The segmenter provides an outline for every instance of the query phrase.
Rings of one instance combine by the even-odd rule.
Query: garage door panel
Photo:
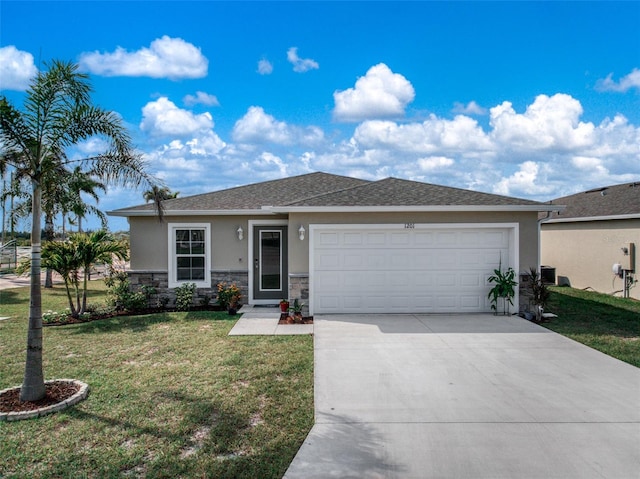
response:
[[[365,267],[365,259],[363,255],[359,254],[348,253],[343,256],[343,264],[348,268],[356,268],[360,269]]]
[[[435,242],[435,235],[431,232],[426,232],[416,231],[414,238],[414,244],[420,246],[432,246]]]
[[[404,232],[406,233],[392,233],[390,236],[390,240],[392,245],[399,245],[404,246],[409,244],[410,242],[410,238],[409,233]]]
[[[318,243],[320,245],[328,245],[326,246],[334,245],[338,245],[339,241],[338,239],[339,237],[338,233],[334,232],[330,232],[332,233],[321,233],[319,234]]]
[[[318,269],[335,269],[341,266],[340,254],[335,253],[322,252],[318,257]]]
[[[471,274],[462,273],[460,276],[460,286],[465,287],[471,287],[478,288],[484,285],[484,279],[482,275],[476,274]]]
[[[507,268],[510,255],[510,230],[506,228],[435,228],[428,230],[423,227],[399,231],[389,228],[365,229],[337,227],[335,231],[318,229],[314,234],[312,285],[314,312],[320,313],[359,312],[471,312],[490,311],[490,304],[486,296],[491,286],[487,280],[501,261],[503,268]]]
[[[509,240],[508,235],[506,232],[495,231],[497,232],[485,232],[482,236],[482,241],[484,245],[489,248],[494,247],[503,248],[508,247]]]
[[[458,240],[458,236],[453,232],[438,232],[436,236],[436,241],[438,245],[442,245],[448,247],[452,246],[457,244]]]
[[[344,245],[350,245],[348,246],[358,245],[362,245],[363,243],[363,237],[362,233],[345,233],[344,236],[343,241],[344,239]]]

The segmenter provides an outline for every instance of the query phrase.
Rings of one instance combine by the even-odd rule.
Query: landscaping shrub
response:
[[[192,308],[193,300],[194,295],[196,290],[196,283],[186,283],[181,286],[175,289],[176,299],[176,309],[179,311],[188,311]]]

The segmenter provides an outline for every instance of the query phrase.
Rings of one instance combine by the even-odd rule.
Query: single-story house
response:
[[[435,313],[492,311],[487,296],[491,286],[488,279],[499,266],[525,272],[538,265],[539,213],[559,208],[533,201],[393,178],[371,181],[318,172],[164,201],[164,220],[159,221],[153,206],[148,204],[111,211],[110,215],[127,217],[130,225],[131,259],[129,272],[132,284],[146,284],[166,293],[183,283],[196,282],[199,294],[216,295],[216,284],[221,281],[235,282],[242,288],[244,304],[275,304],[284,298],[302,300],[311,314],[336,313],[431,312]],[[516,294],[515,308],[523,294]]]
[[[553,212],[541,223],[541,263],[555,269],[558,283],[582,289],[589,289],[608,294],[625,295],[625,283],[629,297],[640,299],[640,288],[637,284],[637,261],[635,252],[640,244],[640,181],[597,188],[553,200],[552,203],[566,205],[566,209],[559,213]]]

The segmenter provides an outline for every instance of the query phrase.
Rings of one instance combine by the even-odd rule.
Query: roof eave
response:
[[[600,221],[622,220],[633,219],[640,219],[640,213],[634,213],[636,214],[614,215],[583,217],[556,218],[543,221],[543,224],[560,223],[587,222]]]

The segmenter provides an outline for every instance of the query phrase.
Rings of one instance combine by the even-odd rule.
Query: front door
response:
[[[253,235],[253,299],[258,301],[279,300],[288,297],[287,232],[287,226],[283,225],[275,226],[254,226]]]

